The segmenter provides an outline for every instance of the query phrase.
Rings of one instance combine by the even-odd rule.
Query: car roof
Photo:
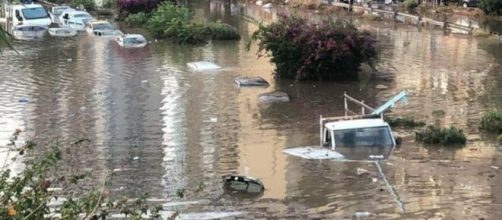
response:
[[[71,8],[70,8],[66,10],[61,13],[76,14],[85,14],[90,16],[90,14],[88,12],[76,10]]]
[[[103,20],[94,20],[89,23],[91,24],[110,24],[110,22]]]
[[[31,8],[38,8],[42,7],[43,9],[42,5],[38,4],[25,4],[21,5],[13,5],[13,8],[16,9]]]
[[[329,122],[325,124],[325,127],[330,130],[340,130],[353,129],[360,128],[375,127],[388,126],[388,125],[383,119],[379,118],[375,119],[365,119],[347,120],[341,121]]]
[[[139,34],[126,34],[122,37],[125,38],[139,38],[137,37],[141,38],[143,38],[145,37]]]

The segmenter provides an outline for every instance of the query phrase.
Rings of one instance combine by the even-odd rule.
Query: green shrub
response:
[[[416,132],[416,141],[422,142],[428,144],[454,145],[462,145],[466,143],[466,138],[462,130],[454,127],[446,128],[442,128],[435,126],[429,126],[422,132]]]
[[[193,23],[187,23],[180,20],[174,20],[169,27],[164,30],[165,37],[170,38],[173,42],[181,44],[186,44],[201,45],[207,43],[208,39],[209,39],[209,35],[206,28],[203,24]]]
[[[376,57],[376,50],[374,46],[374,40],[368,32],[360,32],[351,24],[341,21],[329,21],[318,24],[313,24],[304,19],[297,16],[292,16],[280,15],[279,21],[266,26],[259,24],[258,30],[253,33],[252,40],[258,40],[259,52],[270,52],[271,60],[275,65],[275,73],[276,77],[281,78],[303,80],[354,80],[358,78],[358,71],[362,62],[370,61]]]
[[[479,8],[483,10],[486,14],[491,15],[502,15],[502,0],[479,0],[478,5]]]
[[[215,23],[210,23],[207,25],[207,29],[211,37],[211,39],[216,40],[239,40],[241,37],[235,28],[230,25],[219,22],[213,22]]]
[[[417,1],[418,0],[405,0],[404,3],[405,8],[410,12],[413,12],[419,5]]]
[[[124,21],[127,26],[134,27],[138,27],[142,26],[146,24],[148,20],[148,14],[144,12],[138,12],[140,13],[130,14],[127,16]]]
[[[385,121],[392,127],[400,127],[409,129],[417,127],[421,127],[425,126],[425,123],[421,121],[416,121],[412,118],[408,117],[404,118],[392,118],[386,117]]]
[[[176,6],[169,2],[164,2],[153,12],[152,16],[148,19],[147,26],[148,30],[151,32],[154,37],[159,38],[166,38],[166,32],[165,34],[166,28],[173,26],[180,27],[180,22],[183,24],[188,24],[191,19],[191,14],[187,8],[180,7]]]
[[[236,40],[240,39],[240,36],[235,29],[229,25],[220,23],[211,23],[207,25],[191,22],[191,14],[187,8],[180,7],[176,6],[169,2],[164,2],[156,9],[148,19],[147,26],[148,29],[155,38],[168,38],[177,43],[201,45],[207,43],[207,41],[211,39],[218,40]],[[134,17],[130,19],[137,19]]]
[[[115,201],[108,196],[109,181],[97,186],[86,192],[76,192],[83,187],[81,183],[88,175],[83,174],[62,174],[60,163],[66,152],[57,144],[44,148],[45,154],[35,154],[37,145],[32,142],[28,141],[22,146],[17,146],[16,142],[21,131],[17,129],[5,149],[9,150],[6,155],[17,155],[13,159],[2,162],[4,166],[0,167],[0,219],[7,220],[25,219],[30,220],[51,219],[47,214],[61,215],[63,219],[105,219],[112,214],[119,213],[126,215],[130,219],[142,219],[141,216],[145,215],[154,219],[160,219],[161,206],[153,207],[146,202],[146,195],[134,200],[126,199]],[[21,162],[25,165],[21,172],[14,174],[8,168],[14,161]],[[50,201],[65,198],[60,206],[49,207]],[[53,187],[60,188],[62,191],[51,191]],[[77,141],[71,145],[77,145],[84,141]],[[28,153],[30,157],[17,157]]]
[[[502,111],[489,111],[484,114],[481,120],[481,129],[492,132],[498,133],[502,133]]]

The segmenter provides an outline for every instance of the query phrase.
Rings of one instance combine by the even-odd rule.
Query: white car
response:
[[[70,9],[63,11],[59,19],[60,23],[61,21],[61,26],[65,27],[69,27],[74,29],[78,31],[85,31],[85,29],[87,25],[90,21],[94,19],[90,14],[84,11],[80,11],[72,9]]]
[[[75,36],[77,35],[77,31],[74,29],[66,27],[67,28],[64,27],[60,28],[49,28],[48,31],[49,34],[54,37],[70,37]]]
[[[96,36],[100,36],[107,37],[107,36],[112,37],[118,36],[124,34],[119,30],[115,29],[108,21],[90,21],[87,27],[87,31],[88,33]]]
[[[43,38],[45,34],[47,31],[47,27],[38,25],[17,25],[13,30],[12,36],[13,35],[15,39],[22,40],[32,40],[39,39]]]
[[[71,7],[62,5],[64,6],[56,6],[52,7],[50,11],[49,12],[50,17],[52,21],[52,23],[59,24],[61,24],[60,17],[63,12],[71,9]]]
[[[124,34],[126,35],[122,35],[116,38],[116,42],[122,47],[127,48],[139,48],[144,47],[147,45],[147,41],[146,40],[142,35],[136,34]]]

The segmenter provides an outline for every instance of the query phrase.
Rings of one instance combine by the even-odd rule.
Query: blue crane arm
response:
[[[374,110],[371,114],[374,115],[379,115],[386,111],[388,109],[395,106],[395,104],[401,100],[403,102],[401,103],[407,104],[408,102],[408,95],[406,90],[403,90],[398,94],[393,97],[388,101]]]

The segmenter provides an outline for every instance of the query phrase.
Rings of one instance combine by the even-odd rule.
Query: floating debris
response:
[[[72,58],[68,58],[67,61],[68,62],[72,62]]]
[[[254,178],[250,177],[234,175],[225,175],[227,176],[223,176],[224,185],[224,189],[228,192],[235,193],[246,193],[252,195],[257,195],[261,194],[264,190],[264,186],[262,182]]]
[[[369,171],[365,169],[361,168],[357,168],[356,172],[357,174],[358,175],[369,174]]]
[[[368,212],[356,212],[355,215],[357,218],[369,217],[370,215],[370,213]]]
[[[499,167],[497,166],[491,166],[491,168],[495,169],[499,169]]]
[[[137,156],[132,159],[134,160],[139,160],[139,157]]]
[[[24,97],[23,97],[19,99],[18,102],[23,103],[28,103],[29,102],[28,98]]]
[[[191,62],[187,63],[187,66],[191,69],[197,71],[209,70],[213,70],[220,69],[221,67],[214,63],[207,61],[200,61],[196,62]]]
[[[372,159],[384,159],[384,155],[369,155],[369,158]]]
[[[265,93],[259,95],[258,99],[259,101],[264,103],[277,102],[289,102],[290,100],[289,96],[287,93],[279,91],[275,91],[271,92]]]
[[[237,86],[241,87],[248,86],[256,86],[265,87],[269,86],[269,83],[265,80],[262,78],[258,76],[254,77],[238,77],[234,80],[237,85]]]

